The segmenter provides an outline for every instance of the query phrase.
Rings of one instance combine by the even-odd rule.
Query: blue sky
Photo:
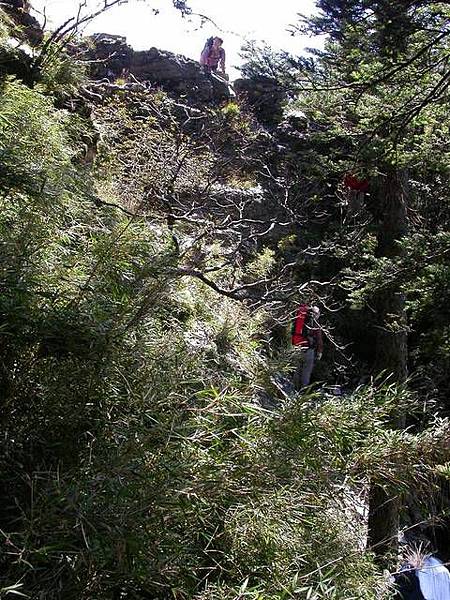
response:
[[[153,46],[198,59],[205,39],[211,35],[217,34],[224,38],[224,46],[227,52],[227,69],[233,79],[239,74],[232,68],[240,63],[239,50],[244,41],[253,39],[265,41],[275,49],[285,49],[294,54],[301,54],[305,47],[312,47],[320,45],[320,41],[299,36],[293,37],[285,30],[290,24],[295,23],[299,12],[309,14],[314,8],[314,0],[280,0],[276,1],[252,0],[189,0],[188,4],[195,12],[207,15],[216,24],[206,23],[202,27],[199,17],[184,18],[173,8],[171,0],[130,0],[126,3],[113,8],[89,26],[85,33],[104,32],[127,36],[128,43],[136,49],[147,49]],[[32,0],[33,6],[42,11],[45,5],[50,26],[55,27],[77,11],[79,0]],[[86,0],[90,8],[97,5],[100,0]],[[158,16],[153,15],[152,8],[160,11]]]

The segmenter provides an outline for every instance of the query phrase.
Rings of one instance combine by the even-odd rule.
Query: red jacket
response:
[[[322,331],[316,320],[310,321],[311,325],[308,325],[308,321],[306,321],[309,309],[308,305],[303,304],[298,307],[296,318],[293,325],[292,336],[292,344],[295,346],[299,346],[305,348],[315,348],[319,354],[323,352],[323,338]]]

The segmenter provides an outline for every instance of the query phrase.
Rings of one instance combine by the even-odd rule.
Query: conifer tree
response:
[[[370,196],[366,196],[366,207],[370,213],[377,242],[375,258],[386,265],[403,261],[405,243],[410,233],[411,196],[408,185],[419,160],[430,163],[430,155],[424,157],[424,148],[429,150],[430,138],[438,145],[446,129],[435,122],[436,114],[445,115],[443,99],[449,87],[450,79],[442,66],[448,61],[448,40],[450,33],[447,8],[440,3],[420,2],[389,3],[383,0],[377,2],[320,0],[317,4],[320,12],[309,20],[306,27],[310,32],[328,34],[328,42],[318,61],[302,94],[303,106],[313,118],[328,122],[330,146],[325,152],[335,160],[335,167],[362,174],[370,179]],[[370,306],[375,313],[376,347],[373,359],[373,372],[386,375],[401,385],[406,381],[408,374],[408,330],[405,306],[404,282],[395,277],[371,291]],[[373,484],[370,495],[369,524],[369,546],[381,557],[395,553],[400,505],[398,497]],[[393,418],[392,426],[401,428],[405,426],[406,414]],[[440,167],[435,164],[428,168],[441,168],[446,163],[443,155]]]

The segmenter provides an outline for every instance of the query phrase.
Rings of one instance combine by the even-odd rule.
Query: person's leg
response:
[[[315,351],[313,348],[309,348],[305,354],[303,367],[301,375],[301,387],[309,386],[310,380],[314,365],[315,355]]]
[[[301,382],[302,378],[302,373],[304,364],[305,356],[305,350],[299,347],[295,347],[294,352],[296,367],[293,378],[293,384],[296,391],[300,390],[302,386]]]
[[[303,367],[303,358],[299,353],[297,366],[294,374],[293,381],[294,387],[297,391],[301,389],[301,379]]]

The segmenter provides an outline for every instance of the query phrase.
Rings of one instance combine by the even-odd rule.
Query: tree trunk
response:
[[[386,376],[399,383],[403,383],[407,376],[407,335],[404,294],[394,284],[378,293],[376,300],[378,326],[375,363],[375,372]],[[398,243],[407,233],[408,227],[405,174],[391,168],[381,183],[378,196],[382,217],[379,224],[378,239],[378,256],[392,258],[400,255],[402,251]],[[397,556],[400,501],[398,496],[393,497],[377,484],[372,484],[369,499],[368,546],[376,555],[380,563],[388,565],[391,558]],[[405,416],[400,416],[391,426],[401,428],[405,427]]]

